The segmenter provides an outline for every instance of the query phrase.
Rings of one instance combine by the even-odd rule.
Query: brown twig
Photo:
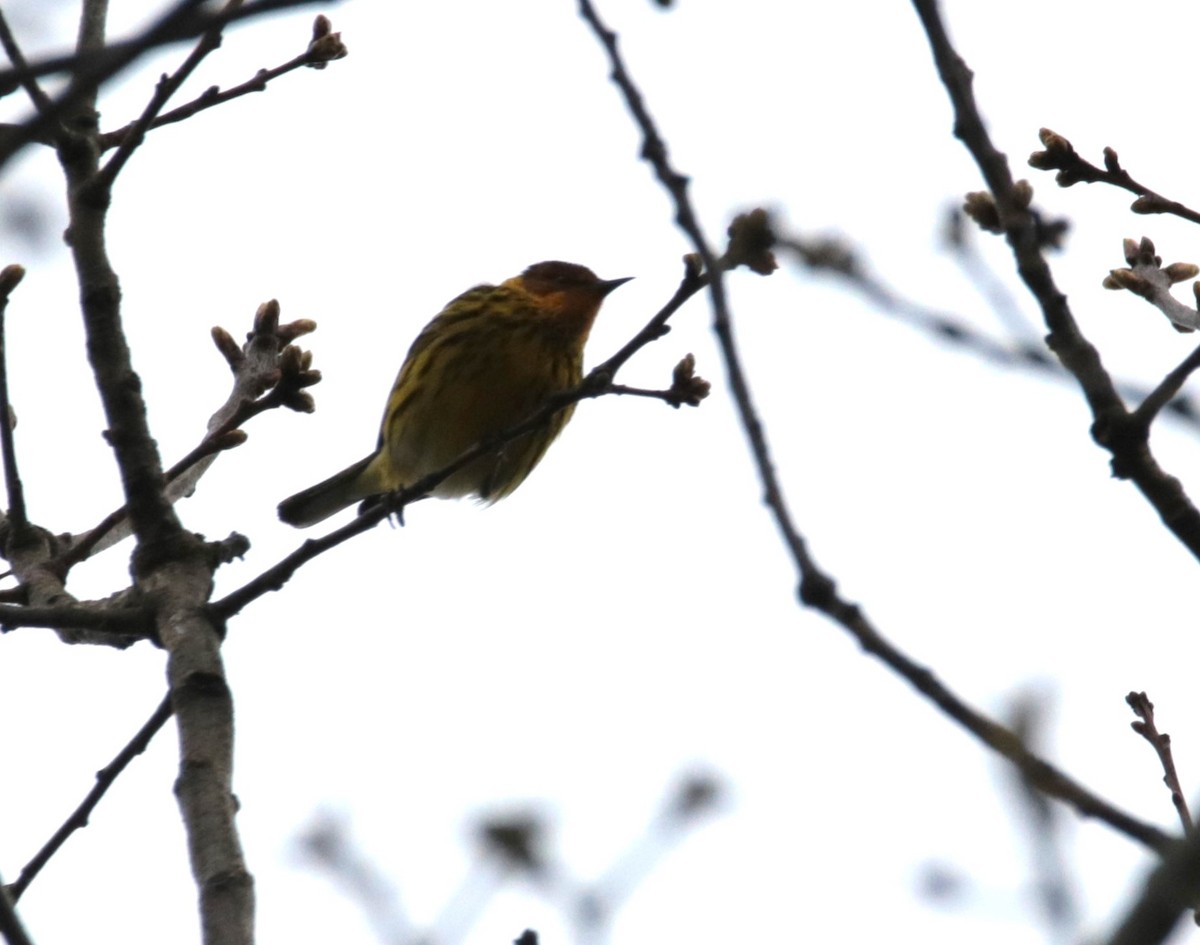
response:
[[[1139,720],[1131,723],[1131,728],[1148,742],[1154,748],[1164,772],[1163,780],[1171,794],[1171,799],[1179,817],[1185,835],[1193,834],[1195,828],[1182,787],[1180,783],[1173,759],[1170,736],[1157,730],[1155,721],[1153,704],[1145,692],[1130,692],[1125,700]]]
[[[238,85],[222,90],[217,86],[210,87],[190,102],[155,117],[142,129],[142,133],[185,120],[203,111],[252,93],[265,91],[271,81],[297,69],[322,64],[345,55],[345,47],[340,45],[340,34],[334,34],[341,51],[330,52],[325,37],[331,34],[324,33],[320,36],[316,36],[305,51],[282,65],[269,69],[260,69],[254,77]],[[135,130],[135,122],[123,127],[100,135],[98,140],[102,151],[121,145]]]
[[[934,0],[912,0],[931,46],[938,71],[955,111],[955,132],[976,162],[988,186],[998,224],[1006,236],[1021,277],[1042,308],[1043,317],[1049,329],[1048,344],[1079,383],[1093,414],[1092,438],[1112,454],[1111,466],[1114,477],[1131,480],[1155,509],[1166,526],[1195,557],[1200,558],[1200,514],[1176,477],[1168,475],[1159,465],[1149,447],[1147,427],[1129,413],[1102,364],[1098,352],[1083,335],[1072,314],[1065,295],[1058,289],[1042,251],[1042,233],[1036,217],[1028,208],[1029,188],[1015,185],[1005,156],[992,143],[973,96],[971,72],[951,45]]]
[[[1178,202],[1164,197],[1136,180],[1121,166],[1117,152],[1109,146],[1103,150],[1105,167],[1101,169],[1081,157],[1068,139],[1044,127],[1039,134],[1045,150],[1032,153],[1028,160],[1029,166],[1042,170],[1057,170],[1056,181],[1064,189],[1078,183],[1100,182],[1126,190],[1139,196],[1129,207],[1133,212],[1143,214],[1171,214],[1195,223],[1200,223],[1200,213]]]
[[[291,345],[293,341],[315,329],[315,323],[305,318],[280,325],[280,305],[272,300],[258,307],[246,342],[240,347],[226,330],[215,326],[212,333],[214,342],[229,365],[234,381],[227,399],[210,417],[205,435],[200,443],[165,472],[168,499],[173,502],[192,492],[200,478],[220,453],[241,444],[246,439],[239,427],[260,413],[279,407],[305,412],[313,410],[311,395],[304,390],[320,381],[320,373],[310,369],[311,357],[307,358]],[[66,551],[57,560],[57,565],[65,570],[128,536],[128,508],[123,504],[86,533],[71,538]]]
[[[80,48],[70,55],[54,57],[19,68],[0,70],[0,89],[35,78],[63,73],[71,75],[69,85],[34,117],[20,125],[8,127],[0,138],[0,167],[29,143],[61,140],[64,130],[62,122],[78,113],[82,103],[85,111],[97,88],[151,50],[180,41],[189,40],[214,28],[220,28],[233,22],[275,11],[315,3],[319,0],[250,0],[240,9],[210,13],[202,10],[203,0],[178,0],[173,6],[140,34],[129,40]]]
[[[93,177],[88,185],[97,191],[90,199],[108,199],[113,183],[134,152],[144,141],[145,133],[170,99],[206,57],[220,46],[222,39],[223,24],[218,24],[204,32],[193,49],[173,74],[161,76],[153,94],[139,117],[127,127],[126,132],[115,152]],[[226,0],[222,12],[227,13],[235,12],[243,6],[243,0]]]
[[[1148,427],[1163,408],[1173,403],[1185,383],[1200,366],[1200,347],[1196,347],[1175,369],[1168,373],[1156,388],[1149,393],[1133,413],[1133,420]]]
[[[947,715],[983,743],[1016,765],[1025,777],[1045,793],[1074,807],[1082,815],[1096,817],[1154,850],[1165,850],[1172,842],[1166,834],[1108,803],[1027,750],[1010,730],[973,709],[937,679],[929,669],[918,664],[884,638],[867,619],[858,606],[838,596],[835,582],[819,568],[791,517],[772,460],[761,421],[751,400],[732,332],[719,270],[709,270],[715,273],[711,284],[715,329],[725,359],[736,404],[762,483],[765,500],[800,575],[798,594],[803,603],[820,611],[853,635],[864,650],[880,659]],[[580,12],[607,51],[614,81],[625,97],[627,107],[644,135],[643,157],[651,163],[675,204],[676,219],[708,266],[714,255],[697,224],[686,193],[686,179],[667,164],[666,149],[617,50],[616,36],[602,24],[589,0],[580,0]]]
[[[0,273],[0,445],[8,503],[9,523],[13,531],[9,539],[22,540],[29,524],[25,506],[23,488],[17,465],[13,435],[14,414],[11,407],[8,390],[5,316],[10,295],[24,277],[25,270],[20,265],[8,265]]]
[[[173,710],[168,695],[130,741],[121,750],[112,761],[96,774],[96,783],[78,806],[47,842],[24,867],[17,879],[5,888],[14,902],[18,900],[34,879],[74,832],[87,826],[90,815],[108,790],[133,759],[145,751],[152,739],[171,717]]]

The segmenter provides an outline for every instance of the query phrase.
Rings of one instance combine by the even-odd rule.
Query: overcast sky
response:
[[[237,712],[236,790],[263,942],[375,940],[360,908],[297,857],[297,837],[321,815],[337,815],[393,886],[416,927],[430,927],[474,861],[469,826],[480,813],[536,808],[553,820],[555,849],[581,883],[599,876],[636,840],[683,772],[712,772],[728,786],[727,802],[664,858],[615,917],[613,942],[822,940],[1040,943],[1028,848],[999,763],[819,616],[796,607],[794,575],[762,503],[700,297],[621,374],[624,383],[659,388],[688,351],[715,391],[698,410],[618,397],[586,403],[525,486],[496,507],[432,501],[321,558],[234,621],[225,651]],[[360,0],[236,26],[183,94],[238,83],[301,52],[318,9],[343,33],[351,57],[152,134],[118,183],[108,236],[155,435],[168,463],[192,448],[228,390],[228,370],[208,338],[216,323],[241,338],[261,301],[278,298],[285,318],[315,318],[316,413],[261,415],[180,508],[187,526],[211,538],[247,534],[251,553],[219,574],[218,596],[241,585],[303,540],[274,517],[276,502],[371,450],[387,392],[410,341],[447,300],[480,281],[499,281],[544,258],[584,263],[606,278],[636,276],[608,300],[587,349],[590,364],[609,356],[672,294],[687,250],[595,42],[568,0],[394,4]],[[1194,563],[1088,437],[1089,413],[1071,384],[992,367],[896,322],[837,284],[782,259],[776,275],[729,277],[735,324],[784,486],[813,553],[886,634],[973,704],[1000,717],[1029,692],[1053,705],[1046,752],[1078,779],[1136,815],[1173,830],[1175,818],[1151,750],[1129,731],[1128,690],[1150,691],[1188,787],[1200,774]],[[794,234],[839,234],[895,290],[1006,339],[987,298],[940,245],[944,213],[982,182],[951,132],[951,115],[910,4],[679,0],[669,12],[646,0],[599,0],[714,241],[737,211],[763,204]],[[1129,195],[1083,185],[1065,192],[1023,163],[1049,125],[1094,160],[1111,144],[1135,177],[1181,202],[1199,205],[1188,96],[1200,9],[1188,2],[1101,3],[948,0],[942,5],[993,135],[1047,212],[1075,221],[1054,273],[1114,375],[1152,385],[1195,344],[1139,299],[1100,288],[1126,237],[1152,236],[1166,261],[1200,261],[1186,223],[1128,214]],[[116,506],[120,494],[84,354],[54,156],[32,152],[0,182],[0,202],[47,200],[42,249],[8,237],[1,260],[30,268],[10,307],[6,343],[30,515],[52,531],[82,531]],[[144,643],[124,653],[61,646],[48,631],[20,630],[1,639],[0,874],[11,880],[163,696],[163,653]],[[25,895],[20,908],[37,941],[198,942],[193,890],[173,795],[177,740],[168,728]],[[1067,820],[1085,933],[1101,935],[1134,894],[1149,858],[1100,824]],[[574,934],[561,909],[519,884],[492,902],[467,944],[508,942],[529,925],[555,943]],[[102,101],[106,129],[132,119],[182,48],[132,70]],[[1200,471],[1200,432],[1164,420],[1152,440],[1163,465],[1193,490]],[[71,575],[79,597],[104,596],[127,581],[127,544]],[[997,239],[976,235],[1036,337],[1044,332]],[[968,891],[949,909],[918,894],[932,863],[962,878]],[[74,12],[66,3],[56,21],[28,33],[31,53],[63,50],[74,38]],[[129,35],[146,11],[114,4],[111,36]]]

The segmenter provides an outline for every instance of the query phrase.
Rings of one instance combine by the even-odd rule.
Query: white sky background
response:
[[[374,941],[357,907],[295,858],[295,838],[321,810],[343,814],[419,926],[432,922],[473,861],[466,828],[473,814],[532,802],[551,813],[565,862],[583,880],[597,876],[636,839],[681,770],[713,770],[729,782],[730,802],[664,860],[618,915],[612,939],[626,945],[670,941],[1045,942],[1029,896],[1028,852],[996,761],[818,615],[796,608],[793,573],[763,507],[709,329],[707,303],[696,298],[620,377],[625,383],[665,387],[675,361],[691,350],[715,393],[698,411],[627,398],[588,402],[524,488],[493,509],[443,502],[415,506],[403,531],[384,527],[328,554],[235,620],[225,653],[237,707],[239,823],[258,890],[260,941]],[[589,343],[591,364],[613,352],[671,295],[687,250],[593,39],[568,0],[412,4],[350,2],[236,27],[189,88],[234,84],[301,51],[316,11],[329,13],[351,57],[153,134],[119,180],[108,234],[132,346],[167,462],[191,448],[227,392],[228,370],[208,339],[214,323],[241,337],[262,300],[321,325],[306,342],[323,374],[314,416],[272,413],[248,424],[249,443],[219,461],[181,511],[187,525],[215,539],[237,529],[253,542],[246,560],[219,572],[222,595],[292,550],[303,536],[275,521],[275,502],[371,450],[386,393],[412,336],[458,291],[556,257],[636,280],[610,298]],[[1055,706],[1050,755],[1073,775],[1138,816],[1175,827],[1152,750],[1129,731],[1125,692],[1148,689],[1188,786],[1200,775],[1194,563],[1129,484],[1113,480],[1073,386],[995,369],[919,335],[787,262],[770,280],[739,272],[728,280],[739,337],[785,488],[815,555],[881,629],[972,703],[998,715],[1023,691],[1049,693]],[[982,184],[951,130],[950,112],[910,5],[684,1],[665,13],[646,0],[599,0],[715,241],[735,211],[764,203],[801,233],[844,233],[898,291],[1000,331],[983,298],[937,246],[944,208]],[[1200,9],[1188,2],[1099,3],[947,0],[943,7],[994,137],[1047,210],[1076,221],[1054,273],[1112,372],[1151,385],[1195,344],[1139,299],[1100,288],[1128,236],[1152,235],[1166,261],[1200,261],[1195,232],[1179,221],[1128,215],[1129,195],[1082,185],[1066,192],[1023,165],[1043,124],[1068,136],[1089,159],[1111,144],[1137,179],[1195,207],[1190,51]],[[162,697],[163,654],[144,643],[125,653],[62,646],[46,631],[6,635],[0,669],[0,873],[11,880]],[[165,731],[21,900],[37,941],[198,942],[193,890],[173,796],[176,738]],[[54,531],[82,531],[118,503],[119,489],[86,365],[67,253],[53,238],[41,257],[14,243],[2,255],[30,268],[9,309],[8,355],[30,514]],[[1089,932],[1100,935],[1136,890],[1149,858],[1103,826],[1073,820],[1069,835]],[[570,938],[562,913],[520,888],[499,898],[467,943],[507,942],[531,925],[550,943]],[[105,128],[125,123],[185,51],[176,48],[113,86],[103,105]],[[1198,433],[1164,420],[1152,440],[1162,463],[1196,492]],[[946,863],[972,882],[972,896],[950,911],[923,903],[915,889],[925,863]],[[62,190],[53,156],[32,153],[0,183],[0,201]],[[105,595],[124,581],[127,545],[72,575],[78,596]],[[29,50],[64,49],[76,29],[70,9]],[[983,249],[1013,285],[1000,242],[980,236]],[[116,4],[113,36],[138,24]]]

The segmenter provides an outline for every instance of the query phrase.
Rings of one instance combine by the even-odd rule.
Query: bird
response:
[[[495,285],[481,284],[455,297],[424,327],[410,347],[389,395],[375,451],[334,475],[279,502],[278,515],[283,522],[299,528],[309,527],[352,505],[398,490],[446,467],[468,450],[525,421],[553,396],[576,387],[583,378],[583,349],[604,298],[633,277],[603,280],[585,266],[559,261],[547,261],[528,266],[521,274]],[[574,404],[563,407],[543,425],[504,444],[455,471],[431,489],[429,494],[439,498],[475,497],[488,505],[511,494],[528,476],[573,415]]]

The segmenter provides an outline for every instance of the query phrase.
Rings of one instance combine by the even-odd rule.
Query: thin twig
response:
[[[22,870],[18,878],[6,888],[14,903],[18,900],[33,880],[75,831],[87,826],[90,815],[108,790],[133,759],[144,752],[154,737],[170,718],[173,712],[169,695],[160,704],[146,722],[111,762],[96,774],[96,783],[77,807],[55,833]]]
[[[934,339],[998,366],[1029,371],[1061,380],[1075,380],[1062,363],[1050,354],[1041,338],[1031,338],[1014,311],[1002,316],[1002,320],[1013,335],[1011,342],[1000,341],[979,330],[958,314],[935,308],[903,295],[887,284],[865,264],[854,246],[839,239],[793,236],[780,237],[778,245],[794,254],[811,271],[831,275],[889,315]],[[1173,418],[1194,429],[1200,428],[1200,407],[1191,395],[1177,389],[1156,410],[1164,410]],[[983,263],[965,250],[963,240],[955,241],[955,258],[971,273],[973,285],[988,280],[992,275]],[[1126,400],[1140,403],[1153,394],[1149,388],[1133,382],[1116,380],[1116,387],[1120,396]],[[1006,311],[1011,303],[1001,302],[999,289],[984,293],[999,311]]]
[[[10,295],[24,276],[24,269],[18,265],[9,265],[0,272],[0,445],[8,503],[8,514],[14,535],[18,539],[23,536],[29,524],[24,500],[23,488],[17,465],[13,436],[13,425],[14,417],[9,398],[6,363],[6,339],[5,316]]]
[[[751,400],[730,325],[718,267],[710,286],[713,298],[715,329],[725,358],[736,405],[764,488],[764,497],[800,575],[798,592],[801,602],[820,611],[852,634],[867,652],[879,658],[964,729],[1018,767],[1024,776],[1046,794],[1066,802],[1084,816],[1094,816],[1154,850],[1164,850],[1173,842],[1165,833],[1113,806],[1026,749],[1013,732],[969,706],[925,668],[884,639],[857,606],[839,596],[834,581],[818,568],[790,515],[768,447],[763,427]],[[713,257],[688,201],[685,178],[667,164],[666,149],[617,50],[616,36],[600,22],[589,0],[580,0],[580,11],[609,55],[613,81],[624,94],[627,107],[644,135],[643,157],[651,162],[675,204],[676,219],[708,266]]]
[[[315,47],[311,46],[303,52],[282,65],[268,69],[260,69],[254,77],[238,85],[222,90],[217,86],[211,86],[190,102],[162,114],[152,120],[142,131],[147,131],[185,120],[203,111],[252,93],[266,91],[270,82],[294,70],[327,60],[314,51]],[[134,129],[134,122],[123,127],[100,135],[99,142],[102,151],[122,144]]]
[[[1158,732],[1155,721],[1153,704],[1145,692],[1130,692],[1126,697],[1126,702],[1140,720],[1132,723],[1131,728],[1148,742],[1155,749],[1164,773],[1163,781],[1170,791],[1171,799],[1181,823],[1185,836],[1194,833],[1195,825],[1190,813],[1184,792],[1175,767],[1169,734]]]
[[[239,10],[208,13],[198,9],[205,0],[177,0],[176,4],[140,34],[132,39],[45,60],[20,69],[0,70],[0,88],[32,78],[69,72],[71,80],[66,89],[51,101],[48,107],[21,125],[8,127],[0,140],[0,167],[29,143],[53,140],[61,130],[59,123],[94,93],[95,89],[151,50],[177,42],[192,39],[213,28],[219,28],[233,22],[275,11],[315,3],[320,0],[250,0]]]
[[[1133,212],[1141,214],[1171,214],[1194,223],[1200,223],[1200,213],[1178,202],[1165,197],[1137,181],[1121,166],[1117,152],[1109,146],[1103,149],[1105,168],[1101,169],[1082,158],[1067,138],[1043,127],[1039,133],[1046,150],[1032,153],[1028,162],[1032,167],[1042,170],[1057,170],[1056,181],[1063,188],[1079,183],[1101,182],[1126,190],[1139,196],[1129,207]]]
[[[1162,381],[1142,402],[1133,413],[1134,420],[1148,427],[1163,408],[1172,403],[1188,379],[1200,366],[1200,347],[1197,347],[1174,369],[1166,375]]]
[[[281,407],[304,412],[312,412],[312,397],[303,389],[320,381],[320,373],[309,369],[297,350],[288,347],[294,340],[315,329],[315,323],[303,319],[280,325],[280,305],[272,300],[258,307],[252,329],[243,345],[239,346],[228,332],[220,328],[213,328],[213,340],[231,368],[234,380],[226,401],[210,416],[204,436],[198,445],[165,472],[168,500],[175,501],[192,492],[201,477],[220,453],[245,441],[239,426],[266,410]],[[129,534],[127,505],[122,505],[87,532],[71,538],[68,548],[55,562],[64,571],[122,539]]]
[[[169,100],[208,55],[221,45],[223,24],[212,27],[203,33],[196,45],[175,72],[161,77],[150,100],[139,117],[131,125],[116,150],[87,186],[96,188],[97,195],[107,195],[110,191],[114,180],[143,141],[147,130]],[[235,12],[243,6],[243,0],[226,0],[222,13]]]

